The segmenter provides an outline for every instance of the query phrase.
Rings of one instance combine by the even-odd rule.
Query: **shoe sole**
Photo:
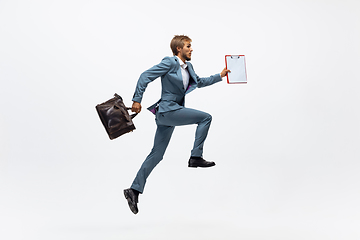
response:
[[[188,164],[188,167],[195,168],[199,167],[204,168],[215,166],[216,164],[215,163],[207,166],[202,166],[196,165]]]

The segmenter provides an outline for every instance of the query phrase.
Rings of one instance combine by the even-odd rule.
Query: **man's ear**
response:
[[[180,52],[182,48],[178,47],[177,48],[177,53],[179,53]]]

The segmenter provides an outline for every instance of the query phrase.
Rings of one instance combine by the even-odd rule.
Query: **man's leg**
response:
[[[131,188],[141,193],[143,193],[146,180],[149,175],[154,168],[162,159],[169,142],[174,129],[174,126],[168,126],[158,125],[157,128],[154,140],[154,145],[152,150],[143,163],[136,176],[132,184]]]
[[[163,113],[158,115],[157,121],[159,125],[166,125],[177,126],[194,124],[198,125],[196,130],[194,143],[193,148],[191,152],[191,157],[197,157],[201,158],[203,153],[203,146],[208,133],[209,128],[212,120],[212,116],[207,113],[193,109],[188,108],[184,108],[179,110]]]

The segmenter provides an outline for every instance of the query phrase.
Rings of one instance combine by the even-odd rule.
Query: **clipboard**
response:
[[[245,55],[226,55],[225,58],[226,68],[230,70],[231,72],[227,74],[227,80],[228,84],[236,84],[247,83],[246,67],[245,62]]]

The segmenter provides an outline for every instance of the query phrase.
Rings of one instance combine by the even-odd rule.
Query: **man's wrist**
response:
[[[143,100],[139,97],[133,97],[132,101],[134,102],[141,103],[141,100]]]

